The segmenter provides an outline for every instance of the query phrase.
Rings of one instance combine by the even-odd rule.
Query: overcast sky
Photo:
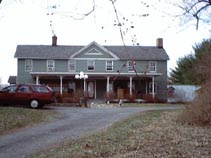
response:
[[[16,0],[3,0],[3,1],[0,7],[0,78],[2,79],[2,83],[7,83],[9,75],[17,75],[17,62],[14,56],[17,45],[25,44],[34,45],[51,45],[52,30],[57,36],[59,45],[86,45],[94,41],[95,41],[102,45],[122,45],[123,43],[118,26],[114,26],[117,22],[113,7],[109,0],[95,0],[95,11],[84,18],[83,14],[87,13],[92,10],[93,5],[92,0],[23,0],[13,2]],[[210,38],[210,30],[202,25],[197,31],[194,25],[185,25],[181,23],[179,19],[174,18],[180,11],[179,9],[172,5],[166,3],[167,0],[148,0],[146,6],[139,0],[118,0],[115,4],[120,22],[124,23],[122,30],[124,33],[124,41],[126,45],[131,45],[135,42],[143,46],[155,46],[156,42],[156,38],[164,38],[164,47],[170,58],[168,65],[168,69],[175,68],[177,59],[192,52],[192,47],[196,43],[200,43],[203,39]],[[147,13],[150,16],[144,17]]]

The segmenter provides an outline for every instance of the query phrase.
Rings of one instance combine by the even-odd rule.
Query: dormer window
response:
[[[47,60],[47,72],[53,72],[55,68],[55,65],[54,60]]]
[[[155,61],[150,61],[149,64],[149,72],[156,72],[157,70],[157,62]]]
[[[93,60],[88,60],[87,63],[87,70],[90,71],[94,71],[95,69],[95,61]]]

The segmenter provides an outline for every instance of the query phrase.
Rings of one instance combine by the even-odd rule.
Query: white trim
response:
[[[36,85],[40,84],[39,83],[39,76],[36,76]]]
[[[130,76],[130,81],[129,85],[130,91],[130,96],[132,96],[132,92],[133,84],[133,78],[134,77]]]
[[[111,77],[107,76],[107,85],[106,88],[107,86],[106,90],[108,96],[109,90],[109,82],[110,78]]]
[[[136,77],[137,75],[141,77],[145,77],[160,76],[164,75],[161,73],[137,73],[137,74],[133,72],[122,73],[114,72],[96,72],[90,71],[85,73],[90,76],[106,76],[104,77],[109,76],[130,76],[128,75]],[[68,76],[75,76],[76,73],[80,73],[78,72],[29,72],[30,74],[35,76],[38,75],[41,77],[42,76],[55,76],[59,75]]]
[[[156,76],[160,76],[163,74],[161,73],[137,73],[137,74],[133,72],[134,73],[130,72],[126,73],[110,72],[89,72],[91,71],[85,73],[88,75],[92,75],[107,76],[112,76],[116,75],[121,76],[129,76],[127,75],[134,76],[138,76],[136,75],[148,77]],[[38,76],[45,75],[68,75],[66,76],[74,75],[79,72],[30,72],[31,75],[40,75]]]
[[[64,94],[63,93],[63,82],[62,79],[63,81],[63,76],[60,76],[60,95]]]
[[[74,58],[75,59],[74,57],[82,52],[91,46],[94,45],[101,49],[105,52],[112,56],[114,59],[119,59],[119,57],[118,57],[113,53],[109,51],[109,50],[97,43],[97,42],[94,41],[92,42],[78,51],[77,52],[70,56],[70,58]]]

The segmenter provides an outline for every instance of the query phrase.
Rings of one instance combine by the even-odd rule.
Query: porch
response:
[[[38,84],[44,84],[49,86],[54,89],[57,97],[58,102],[69,103],[80,103],[81,99],[79,98],[84,98],[88,100],[96,99],[98,100],[102,100],[105,102],[118,102],[120,99],[124,101],[131,102],[144,102],[142,101],[152,102],[156,99],[157,87],[155,80],[156,77],[162,74],[140,74],[136,75],[132,74],[111,74],[107,75],[103,74],[93,74],[89,73],[87,79],[76,79],[75,74],[64,74],[60,75],[53,73],[49,74],[37,74],[33,73],[32,75],[37,85]]]

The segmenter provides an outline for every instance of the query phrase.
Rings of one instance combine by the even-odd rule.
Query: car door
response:
[[[0,103],[2,104],[11,105],[9,104],[14,104],[15,102],[15,96],[14,98],[17,86],[16,85],[12,85],[7,87],[6,87],[1,90],[3,91],[0,91]]]
[[[28,104],[30,100],[30,96],[31,92],[30,87],[26,85],[20,85],[17,89],[15,96],[15,100],[17,104]]]

